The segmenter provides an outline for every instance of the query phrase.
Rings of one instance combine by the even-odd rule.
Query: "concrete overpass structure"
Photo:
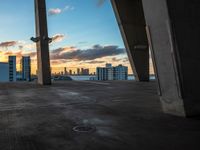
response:
[[[177,0],[123,0],[112,0],[112,2],[122,33],[129,55],[130,61],[134,67],[137,76],[139,81],[145,81],[148,77],[148,43],[150,48],[156,73],[159,92],[162,104],[163,110],[168,113],[183,116],[190,116],[199,115],[200,113],[199,88],[200,82],[199,76],[200,70],[199,66],[200,62],[199,55],[200,57],[199,47],[200,33],[199,20],[197,19],[200,15],[200,2],[194,0],[190,1],[186,0],[181,1]]]
[[[127,50],[131,64],[137,77],[137,81],[108,81],[104,82],[92,81],[57,81],[51,86],[42,86],[51,84],[49,56],[49,43],[52,39],[48,37],[46,17],[46,9],[45,0],[35,0],[36,24],[36,37],[31,39],[37,43],[39,79],[37,84],[30,82],[0,83],[0,150],[93,150],[161,150],[169,150],[174,149],[178,150],[199,149],[200,145],[199,141],[200,135],[200,118],[196,117],[191,119],[176,116],[192,116],[199,115],[199,107],[198,88],[200,81],[198,77],[200,69],[199,62],[198,40],[200,35],[199,22],[196,18],[199,18],[200,4],[197,0],[172,0],[111,0]],[[149,47],[153,60],[157,78],[157,82],[153,81],[149,82]],[[167,113],[174,114],[169,116]]]
[[[200,33],[200,21],[197,19],[200,18],[200,2],[196,0],[149,0],[111,0],[127,51],[131,65],[139,82],[149,81],[149,48],[150,48],[157,80],[158,93],[160,96],[164,112],[180,116],[191,116],[200,115],[200,107],[199,90],[200,80],[199,76],[200,72],[200,53],[199,49]],[[45,0],[35,0],[36,26],[36,38],[31,39],[37,43],[38,65],[38,79],[39,84],[47,85],[51,84],[49,54],[49,48],[48,44],[51,40],[48,36],[47,28]]]

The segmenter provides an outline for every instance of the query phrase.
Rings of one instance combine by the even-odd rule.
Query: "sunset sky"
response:
[[[93,72],[97,66],[103,66],[107,63],[111,63],[114,65],[122,64],[129,67],[129,72],[131,72],[130,66],[124,46],[120,33],[110,2],[106,0],[103,4],[96,0],[83,0],[72,0],[46,0],[47,4],[48,24],[49,37],[53,37],[53,41],[50,45],[51,67],[53,68],[53,72],[61,71],[65,67],[74,69],[78,67],[89,68]],[[0,17],[1,21],[0,28],[0,61],[7,61],[7,55],[16,55],[17,57],[18,69],[19,67],[19,61],[22,55],[30,55],[32,60],[32,72],[35,73],[36,69],[36,51],[34,43],[30,41],[30,37],[35,36],[34,15],[34,0],[19,0],[15,1],[11,0],[7,0],[0,4]]]

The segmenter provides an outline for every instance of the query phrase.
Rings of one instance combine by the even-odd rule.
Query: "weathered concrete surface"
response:
[[[173,47],[172,34],[170,28],[170,19],[168,14],[168,10],[166,0],[142,0],[143,4],[144,12],[147,26],[149,27],[152,47],[152,50],[154,54],[154,60],[156,65],[158,77],[159,79],[161,98],[162,105],[164,112],[165,112],[176,115],[182,116],[186,116],[183,100],[181,96],[180,86],[177,72],[176,63],[174,59],[174,51]]]
[[[40,39],[39,40],[37,43],[37,69],[38,79],[38,83],[44,85],[50,85],[51,83],[51,73],[50,68],[49,49],[49,42],[47,25],[46,8],[45,0],[34,0],[35,2],[35,13],[36,31],[36,37]]]
[[[180,0],[167,0],[172,29],[175,53],[178,72],[180,82],[180,86],[181,92],[183,98],[185,109],[187,115],[200,115],[200,99],[199,94],[200,76],[199,78],[200,72],[200,53],[199,49],[200,33],[200,20],[197,18],[200,18],[200,1],[196,1],[194,0],[190,1],[186,0],[178,1]]]
[[[200,54],[199,50],[200,32],[200,27],[199,29],[200,21],[196,18],[200,18],[200,2],[193,0],[194,1],[182,0],[181,2],[178,0],[142,0],[143,4],[144,12],[146,20],[146,23],[149,28],[149,35],[155,60],[156,68],[159,80],[160,86],[161,100],[164,111],[171,114],[183,116],[191,116],[200,115],[200,111],[199,90],[200,80],[199,76],[200,72]]]
[[[133,70],[135,75],[136,75],[136,80],[141,81],[149,81],[149,50],[147,37],[145,29],[145,22],[142,4],[142,0],[111,0],[112,4],[122,35],[126,48],[129,59]]]
[[[161,108],[159,100],[156,91],[156,87],[154,82],[142,83],[131,81],[119,82],[73,82],[55,83],[51,86],[42,86],[31,83],[0,84],[0,149],[3,150],[135,150],[171,150],[175,149],[178,150],[199,149],[200,145],[199,141],[200,137],[200,119],[187,119],[163,114]],[[76,133],[71,129],[78,124],[86,124],[95,125],[97,129],[94,133]]]

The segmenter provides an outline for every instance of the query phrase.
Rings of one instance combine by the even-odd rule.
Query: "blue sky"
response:
[[[54,38],[53,42],[50,46],[51,61],[52,67],[63,68],[64,66],[71,67],[89,67],[94,68],[97,66],[102,66],[109,62],[115,65],[122,64],[130,66],[126,55],[124,46],[111,4],[108,0],[101,6],[98,5],[98,0],[46,0],[47,5],[48,27],[49,36]],[[35,48],[34,44],[30,41],[30,37],[35,36],[34,9],[34,0],[19,0],[15,1],[11,0],[7,0],[0,4],[0,17],[1,21],[0,28],[0,61],[6,60],[7,55],[17,55],[19,58],[22,55],[31,55],[32,59],[32,66],[36,65],[36,61]]]
[[[34,22],[34,6],[33,8],[34,1],[32,0],[19,0],[15,1],[11,0],[8,0],[1,2],[0,9],[0,17],[1,21],[0,26],[0,41],[2,42],[12,40],[20,40],[18,39],[24,40],[28,40],[30,36],[32,36],[34,33],[35,32],[33,24]]]
[[[60,0],[60,2],[57,0],[47,0],[47,9],[55,8],[64,9],[66,6],[73,7],[73,10],[67,10],[62,13],[58,15],[48,17],[49,29],[49,35],[53,36],[58,33],[63,33],[69,36],[68,44],[73,45],[75,44],[80,46],[82,46],[78,44],[83,42],[87,46],[92,45],[99,44],[103,45],[116,44],[121,47],[124,47],[118,27],[112,10],[111,5],[108,0],[104,5],[100,6],[102,7],[97,6],[97,0],[87,0],[84,4],[82,0]]]

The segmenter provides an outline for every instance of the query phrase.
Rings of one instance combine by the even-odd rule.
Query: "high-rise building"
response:
[[[111,68],[112,66],[112,64],[106,63],[106,68]]]
[[[112,64],[106,64],[107,76],[107,80],[114,80],[114,75],[113,77],[114,72],[112,71],[114,71],[114,67],[112,67]]]
[[[115,67],[111,67],[113,66],[110,64],[106,64],[106,67],[97,67],[96,72],[97,76],[97,80],[127,80],[128,78],[128,67],[120,65]]]
[[[84,73],[84,68],[81,68],[81,75],[85,74]]]
[[[115,67],[114,66],[113,75],[114,80],[128,80],[128,67],[124,66],[122,66],[121,64]]]
[[[69,75],[72,75],[72,70],[69,70]]]
[[[4,62],[0,62],[0,82],[9,82],[9,64]]]
[[[68,74],[67,69],[68,68],[64,67],[64,75],[67,75]]]
[[[80,75],[80,68],[77,68],[77,75]]]
[[[108,80],[107,69],[103,67],[98,67],[96,68],[97,80]]]
[[[8,63],[9,65],[9,81],[11,82],[15,82],[16,80],[16,56],[9,56],[9,60],[8,58],[9,62]]]
[[[30,81],[31,79],[31,61],[30,56],[23,56],[21,60],[21,68],[22,76],[22,80]]]
[[[81,72],[80,75],[89,75],[89,69],[87,69],[81,68]]]
[[[89,75],[89,69],[82,69],[82,75]]]
[[[12,82],[15,82],[16,80],[16,56],[9,56],[8,58],[8,62],[4,62],[0,63],[0,82],[10,82],[8,81]]]

